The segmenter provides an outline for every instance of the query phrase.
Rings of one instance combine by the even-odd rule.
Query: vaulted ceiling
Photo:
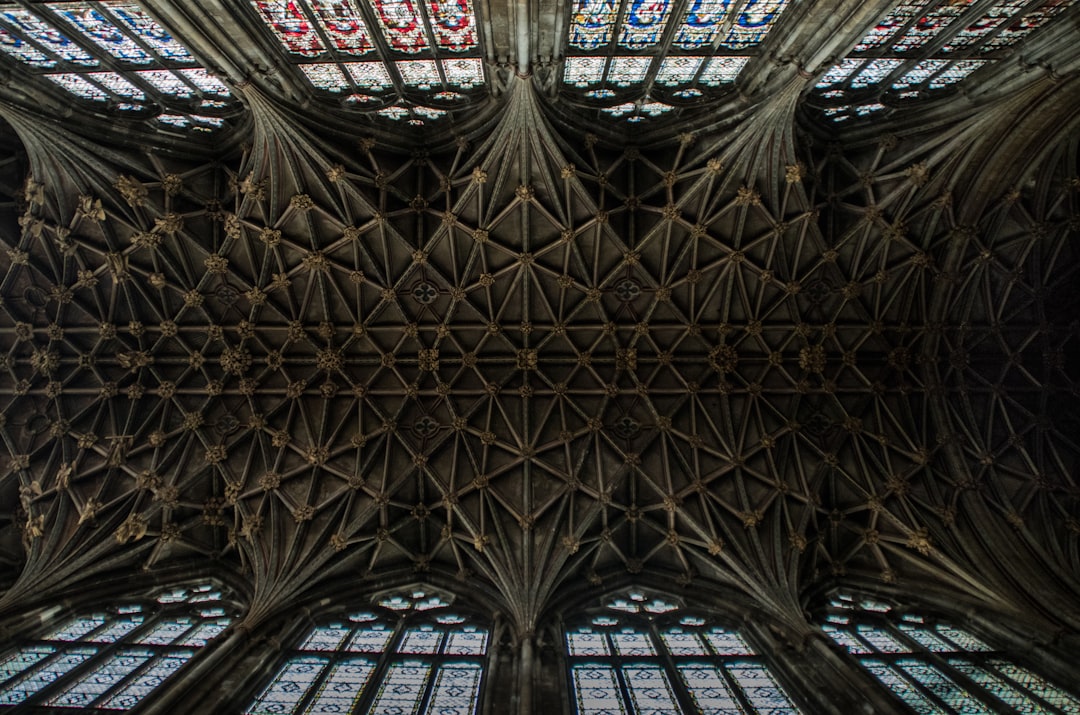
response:
[[[1076,629],[1080,565],[1080,491],[1077,480],[1078,294],[1080,57],[1074,46],[1080,8],[1055,2],[1044,27],[989,56],[964,82],[899,97],[919,60],[886,66],[900,89],[823,80],[890,11],[889,2],[792,2],[731,84],[676,98],[652,78],[596,95],[564,81],[571,10],[561,3],[476,3],[485,83],[452,97],[437,120],[416,111],[432,98],[399,83],[368,109],[311,86],[255,13],[220,2],[145,1],[145,8],[230,89],[213,132],[153,120],[165,109],[72,102],[34,70],[6,64],[0,116],[6,121],[0,343],[2,559],[12,571],[0,612],[73,587],[95,573],[209,560],[249,586],[254,622],[330,578],[459,578],[490,593],[521,630],[531,630],[562,593],[624,579],[721,584],[748,592],[778,616],[799,621],[805,594],[838,578],[950,591],[1005,609],[1032,607]],[[942,3],[980,15],[1002,3]],[[673,53],[671,30],[644,57]],[[646,107],[663,95],[671,106],[652,117]],[[378,109],[408,107],[397,120]]]

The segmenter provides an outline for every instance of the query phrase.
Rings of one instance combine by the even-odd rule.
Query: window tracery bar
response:
[[[161,599],[155,603],[138,603],[76,618],[45,634],[38,640],[19,647],[0,659],[0,705],[21,705],[67,708],[127,710],[134,706],[189,661],[197,651],[223,632],[232,619],[223,607],[205,607],[194,600],[197,595],[209,593],[210,586],[182,590],[182,600]]]
[[[739,634],[692,615],[683,614],[677,606],[662,599],[649,599],[641,592],[632,592],[628,597],[609,601],[605,611],[566,630],[565,643],[575,712],[599,715],[694,711],[712,714],[800,712],[765,665]]]
[[[889,604],[842,595],[832,601],[822,628],[838,644],[854,656],[863,667],[917,713],[969,712],[1013,708],[1021,712],[1080,713],[1080,700],[1009,660],[1005,655],[971,633],[952,625],[909,613],[896,613]]]
[[[391,595],[380,599],[374,609],[315,626],[291,654],[265,689],[245,712],[249,715],[268,715],[272,713],[362,712],[399,712],[405,714],[474,715],[478,703],[489,631],[452,609],[450,602],[438,595],[418,590],[411,593]]]

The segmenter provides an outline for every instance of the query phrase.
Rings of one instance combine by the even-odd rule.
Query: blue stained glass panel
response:
[[[585,50],[596,50],[609,44],[612,34],[615,20],[616,4],[613,0],[577,0],[571,24],[569,41],[572,46]]]
[[[339,626],[321,626],[315,628],[298,649],[306,651],[332,651],[337,650],[345,639],[351,632],[351,628]]]
[[[743,49],[760,43],[771,29],[782,12],[788,0],[748,0],[722,44],[731,49]]]
[[[3,11],[0,15],[26,38],[38,43],[63,60],[75,64],[88,67],[98,66],[98,62],[94,57],[64,34],[29,11],[21,9],[9,9]]]
[[[0,49],[24,63],[35,67],[46,68],[55,66],[56,62],[32,45],[4,29],[0,27]]]
[[[474,715],[479,694],[482,668],[475,664],[461,664],[440,666],[436,674],[428,712],[437,715]]]
[[[3,657],[0,661],[0,684],[21,673],[32,666],[38,663],[49,655],[55,652],[55,647],[36,645],[24,647]]]
[[[67,4],[53,4],[48,7],[65,19],[95,43],[117,59],[136,64],[148,64],[154,61],[153,57],[119,29],[113,22],[87,4],[80,3],[75,5]]]
[[[451,655],[483,655],[486,651],[488,632],[482,629],[467,629],[450,631],[446,644],[443,649],[443,653]]]
[[[627,7],[622,20],[619,45],[631,49],[643,49],[654,45],[658,42],[666,24],[670,10],[670,0],[628,0]]]
[[[170,61],[184,63],[192,63],[196,60],[181,43],[174,38],[139,6],[130,2],[109,2],[104,5],[111,14],[161,57]]]
[[[701,715],[743,715],[743,710],[731,692],[729,687],[719,669],[715,666],[703,663],[694,663],[679,666],[680,674]]]
[[[429,627],[420,627],[407,630],[398,648],[398,652],[408,654],[432,654],[437,653],[443,636],[443,632]]]
[[[572,682],[578,715],[625,715],[627,710],[621,696],[615,672],[611,667],[599,664],[575,665],[572,670]]]
[[[673,41],[674,45],[683,49],[694,50],[711,44],[723,22],[731,3],[730,0],[692,0],[687,9],[685,15]]]
[[[635,712],[645,715],[681,712],[666,673],[657,665],[627,665],[622,669]]]
[[[20,703],[43,688],[58,680],[73,669],[93,657],[97,651],[92,648],[73,648],[46,661],[16,680],[6,685],[0,693],[0,705],[15,705]]]
[[[84,675],[62,691],[47,700],[46,704],[51,706],[81,708],[87,707],[110,688],[119,683],[143,664],[153,655],[150,651],[138,650],[124,650],[111,655],[90,672]]]
[[[371,710],[372,715],[392,715],[396,713],[410,714],[415,713],[425,689],[427,681],[431,673],[431,666],[425,663],[413,661],[391,663],[381,684]]]
[[[292,658],[281,668],[271,683],[245,712],[246,715],[277,715],[283,713],[292,713],[311,688],[329,662],[325,657],[301,656]]]
[[[864,659],[860,661],[867,670],[898,696],[919,715],[945,715],[944,711],[927,698],[912,684],[891,669],[884,662]]]
[[[304,711],[306,713],[349,713],[367,685],[375,668],[374,663],[360,659],[350,659],[335,664],[317,690],[312,700]]]
[[[800,712],[785,694],[763,663],[740,661],[728,665],[727,669],[739,685],[748,701],[761,715],[765,715]]]
[[[567,643],[570,655],[575,657],[586,656],[606,656],[610,654],[606,638],[603,634],[589,631],[576,631],[567,633]]]
[[[101,709],[128,710],[135,706],[139,701],[148,695],[187,662],[193,655],[193,651],[175,651],[158,657],[152,661],[151,665],[132,678],[124,687],[94,707]]]

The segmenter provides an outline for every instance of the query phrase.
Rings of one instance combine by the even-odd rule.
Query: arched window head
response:
[[[1080,700],[1012,661],[1007,654],[967,631],[931,617],[898,610],[888,603],[841,594],[830,602],[822,629],[835,641],[855,657],[860,664],[916,712],[933,714],[979,712],[1080,713]]]
[[[692,612],[667,599],[635,590],[606,601],[605,607],[573,623],[566,631],[566,649],[574,708],[581,715],[696,712],[719,715],[753,713],[799,713],[766,664],[739,633],[702,614]]]
[[[38,712],[50,709],[79,709],[129,710],[165,682],[201,649],[217,637],[226,629],[234,615],[232,606],[222,601],[221,593],[208,584],[195,587],[173,589],[144,600],[133,599],[116,606],[97,610],[66,621],[0,657],[0,707],[22,706]]]
[[[444,714],[471,715],[477,710],[490,631],[462,610],[452,606],[452,597],[421,588],[381,594],[372,599],[372,605],[320,620],[289,653],[271,682],[245,711],[246,715],[267,715],[283,713],[399,713],[403,715]]]

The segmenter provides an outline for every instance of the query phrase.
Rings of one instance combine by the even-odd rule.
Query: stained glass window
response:
[[[47,80],[79,98],[96,104],[98,109],[130,111],[162,110],[158,123],[174,127],[209,129],[223,124],[221,120],[203,121],[186,113],[193,101],[212,112],[227,111],[237,107],[224,83],[204,69],[184,46],[137,4],[128,0],[93,2],[82,0],[75,2],[58,1],[19,8],[0,9],[0,50],[32,73],[43,75]],[[91,71],[70,71],[81,67]]]
[[[77,617],[64,622],[25,644],[0,656],[0,706],[27,705],[85,709],[128,710],[168,679],[205,646],[224,631],[232,620],[232,606],[219,600],[222,596],[208,585],[171,590],[146,603],[132,603]]]
[[[687,614],[675,603],[636,590],[607,602],[602,610],[570,627],[565,635],[573,704],[578,715],[650,715],[657,713],[698,712],[717,714],[790,713],[800,712],[763,660],[737,632],[701,617]]]
[[[280,667],[272,680],[245,711],[246,715],[343,712],[400,713],[404,715],[473,715],[477,710],[489,635],[488,630],[451,605],[450,599],[423,589],[377,597],[369,610],[343,614],[336,619],[328,619],[313,627]],[[371,676],[378,671],[381,675],[377,681]]]
[[[318,90],[343,95],[348,105],[382,104],[366,93],[393,90],[403,93],[440,94],[445,102],[449,92],[480,87],[484,84],[483,62],[480,58],[477,25],[472,0],[251,0],[255,9],[311,84]],[[375,113],[393,118],[400,116],[434,118],[445,113],[442,109],[425,112],[394,111],[393,106],[383,106]],[[364,57],[366,61],[356,62],[356,57]]]
[[[901,612],[884,602],[841,595],[830,603],[822,628],[833,640],[856,658],[859,663],[902,701],[918,713],[983,712],[1014,711],[1029,713],[1080,713],[1080,699],[1013,661],[1005,654],[966,630],[932,618]]]
[[[990,5],[972,0],[921,0],[898,3],[867,32],[848,56],[826,70],[816,85],[824,114],[836,122],[878,112],[911,99],[924,97],[960,82],[984,65],[995,62],[994,53],[1013,44],[1074,3],[1074,0],[1051,0],[1033,5],[1029,0],[998,0]]]

